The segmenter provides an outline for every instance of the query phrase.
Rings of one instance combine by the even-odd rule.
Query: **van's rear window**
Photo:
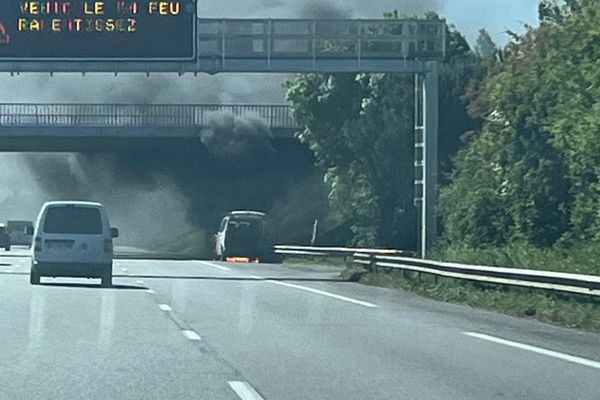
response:
[[[44,223],[44,233],[61,233],[84,234],[102,234],[102,224],[99,210],[95,208],[67,206],[65,207],[50,207],[47,212]]]

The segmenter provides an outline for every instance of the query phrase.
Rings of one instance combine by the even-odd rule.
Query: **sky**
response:
[[[449,23],[454,23],[459,30],[464,34],[472,45],[476,39],[480,28],[484,27],[491,35],[497,44],[505,44],[508,40],[504,32],[508,29],[513,31],[522,32],[524,24],[538,26],[537,9],[540,0],[446,0],[442,8],[442,14]]]

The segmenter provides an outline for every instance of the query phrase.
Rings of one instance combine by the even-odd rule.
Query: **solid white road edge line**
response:
[[[231,269],[227,267],[216,264],[210,262],[204,261],[201,262],[201,263],[211,267],[219,269],[225,271],[231,271]]]
[[[339,300],[371,308],[377,308],[378,306],[374,304],[367,302],[350,298],[345,296],[339,295],[324,291],[304,286],[273,280],[266,280],[266,282],[279,285],[297,289],[325,296]]]
[[[172,311],[172,309],[169,305],[165,304],[159,304],[158,307],[163,311]]]
[[[465,335],[480,339],[528,351],[573,363],[597,369],[600,369],[600,362],[591,360],[584,358],[570,355],[534,346],[499,338],[475,332],[463,332]]]
[[[236,381],[229,381],[228,383],[230,386],[242,400],[264,400],[264,398],[259,394],[256,391],[250,384],[246,382]]]
[[[201,337],[195,332],[191,330],[182,330],[181,332],[187,339],[192,340],[201,340]]]

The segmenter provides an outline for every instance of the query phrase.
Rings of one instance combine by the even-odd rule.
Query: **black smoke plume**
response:
[[[265,157],[270,157],[275,151],[271,145],[272,136],[268,126],[263,120],[257,117],[242,118],[228,113],[214,113],[208,117],[207,126],[201,130],[201,141],[206,147],[210,153],[227,162],[245,165],[260,162],[264,162]]]
[[[313,19],[311,18],[322,19],[337,19],[352,18],[352,12],[348,9],[343,8],[331,2],[316,0],[309,0],[299,5],[298,14],[300,18]]]

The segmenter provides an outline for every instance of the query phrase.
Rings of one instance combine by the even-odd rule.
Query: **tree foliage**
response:
[[[296,119],[306,127],[299,138],[309,145],[319,164],[325,170],[325,178],[330,190],[329,196],[331,208],[340,222],[350,224],[354,237],[354,244],[370,246],[387,246],[413,250],[416,245],[416,210],[414,203],[414,77],[392,74],[336,74],[332,75],[302,74],[287,84],[288,98],[294,108]],[[481,61],[471,50],[464,37],[454,29],[450,29],[447,36],[448,59],[441,69],[440,123],[443,127],[440,142],[442,170],[450,172],[450,158],[460,147],[460,138],[464,131],[478,128],[478,122],[467,115],[462,97],[473,76],[481,75]],[[403,18],[398,12],[386,13],[386,18]],[[439,18],[434,14],[428,14],[425,18]]]
[[[600,57],[600,30],[597,23],[600,12],[600,4],[591,0],[579,0],[560,5],[550,1],[543,1],[540,6],[541,26],[515,38],[504,51],[504,62],[497,66],[481,87],[478,112],[485,118],[484,129],[458,155],[450,185],[443,191],[442,204],[447,230],[447,239],[451,242],[464,242],[470,246],[500,245],[520,239],[539,246],[551,246],[562,238],[598,238],[600,234],[600,73],[597,62]]]
[[[475,51],[482,59],[487,60],[492,62],[496,57],[497,50],[498,50],[496,45],[493,41],[490,35],[484,28],[479,30],[479,35],[476,41]]]
[[[288,97],[294,106],[297,119],[307,127],[299,139],[308,144],[326,173],[325,178],[330,188],[330,199],[333,210],[340,221],[350,221],[356,244],[363,245],[391,244],[395,241],[411,240],[401,237],[409,230],[397,230],[402,223],[414,218],[412,203],[412,181],[403,175],[412,170],[412,148],[409,140],[402,140],[412,137],[412,89],[404,77],[389,75],[355,75],[349,74],[325,75],[307,74],[298,77],[288,84]]]

